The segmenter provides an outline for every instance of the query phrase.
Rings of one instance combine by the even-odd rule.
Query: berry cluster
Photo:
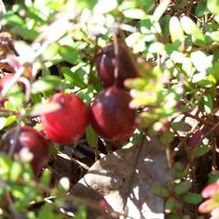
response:
[[[130,108],[129,105],[131,98],[128,89],[124,86],[124,81],[129,78],[134,78],[138,76],[133,62],[125,45],[120,42],[117,49],[117,54],[116,56],[114,44],[111,44],[102,50],[97,56],[95,62],[98,74],[104,86],[104,90],[99,93],[88,108],[86,106],[80,98],[74,94],[61,92],[54,94],[49,103],[54,103],[60,105],[59,109],[42,114],[41,121],[43,130],[42,134],[31,127],[27,126],[17,128],[13,128],[6,133],[3,137],[1,147],[10,149],[13,143],[14,145],[14,150],[17,154],[21,153],[23,149],[27,149],[32,154],[31,165],[35,174],[38,175],[48,159],[49,155],[49,144],[44,135],[51,141],[61,144],[71,144],[81,138],[84,133],[86,128],[90,122],[94,129],[102,138],[108,141],[116,142],[121,144],[128,140],[133,133],[136,126],[136,111]],[[6,76],[0,80],[0,91],[11,80],[12,76]]]

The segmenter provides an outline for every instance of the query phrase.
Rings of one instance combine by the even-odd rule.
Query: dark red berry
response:
[[[53,112],[47,113],[42,116],[42,122],[43,128],[49,139],[58,143],[63,144],[70,144],[79,139],[84,133],[87,126],[89,122],[89,118],[86,106],[81,99],[77,96],[73,94],[69,94],[60,92],[54,95],[51,100],[51,103],[56,103],[60,104],[61,108]]]
[[[18,127],[10,129],[3,137],[2,140],[1,145],[0,147],[5,151],[9,151],[14,148],[13,152],[15,154],[19,153],[21,156],[22,149],[27,149],[31,153],[26,155],[28,156],[32,155],[31,161],[30,161],[33,171],[35,175],[38,175],[47,162],[48,161],[49,151],[49,147],[48,143],[43,136],[38,131],[33,128],[28,126],[23,126],[25,127],[18,128]],[[26,153],[28,152],[23,152]]]
[[[91,119],[91,123],[94,128],[98,134],[107,140],[112,141],[116,141],[121,143],[129,139],[133,132],[136,126],[135,120],[136,116],[136,110],[129,108],[129,104],[131,100],[131,97],[127,91],[115,88],[116,87],[110,87],[99,94],[93,102],[90,109]]]
[[[126,47],[124,43],[119,43],[118,46],[118,63],[115,56],[114,47],[113,43],[103,49],[102,50],[97,56],[95,61],[98,74],[103,83],[105,87],[109,87],[115,85],[120,88],[125,88],[124,83],[125,80],[129,78],[136,78],[138,75],[137,70],[128,52]],[[116,79],[114,74],[116,65],[117,67],[118,65],[118,78]]]

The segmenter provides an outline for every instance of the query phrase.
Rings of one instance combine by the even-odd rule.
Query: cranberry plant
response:
[[[1,3],[0,38],[0,178],[0,215],[4,218],[81,218],[89,218],[86,212],[87,207],[97,209],[102,216],[106,214],[112,218],[118,218],[118,212],[113,212],[105,202],[93,203],[68,193],[95,161],[119,149],[135,147],[141,138],[157,139],[164,145],[168,169],[169,180],[166,186],[156,184],[150,189],[164,200],[163,218],[208,218],[210,213],[213,218],[219,218],[218,153],[219,135],[218,92],[219,68],[219,2],[215,0],[158,0],[89,0],[27,0]],[[86,166],[75,156],[74,161],[82,165],[80,174],[76,168],[69,173],[63,168],[66,164],[60,157],[69,157],[66,148],[76,151],[77,147],[81,148],[84,143],[92,155],[86,155]]]

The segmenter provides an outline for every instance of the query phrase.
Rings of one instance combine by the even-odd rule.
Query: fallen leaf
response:
[[[115,212],[117,212],[127,218],[133,218],[138,219],[142,218],[153,219],[164,219],[164,201],[159,197],[152,193],[150,189],[154,184],[166,185],[169,178],[164,146],[156,139],[142,138],[141,143],[131,148],[125,149],[121,149],[111,154],[106,156],[98,161],[89,169],[87,173],[79,182],[85,186],[92,189],[102,195]],[[91,201],[92,197],[90,197]]]

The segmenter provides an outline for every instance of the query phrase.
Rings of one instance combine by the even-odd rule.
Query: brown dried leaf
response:
[[[163,145],[156,139],[144,140],[142,144],[128,149],[121,149],[103,158],[95,163],[84,177],[79,183],[83,184],[97,192],[103,196],[114,211],[131,218],[136,218],[159,219],[164,218],[164,203],[161,198],[153,194],[150,190],[151,186],[157,183],[162,185],[166,185],[168,178],[167,166],[165,153]],[[91,201],[92,197],[90,197]]]

